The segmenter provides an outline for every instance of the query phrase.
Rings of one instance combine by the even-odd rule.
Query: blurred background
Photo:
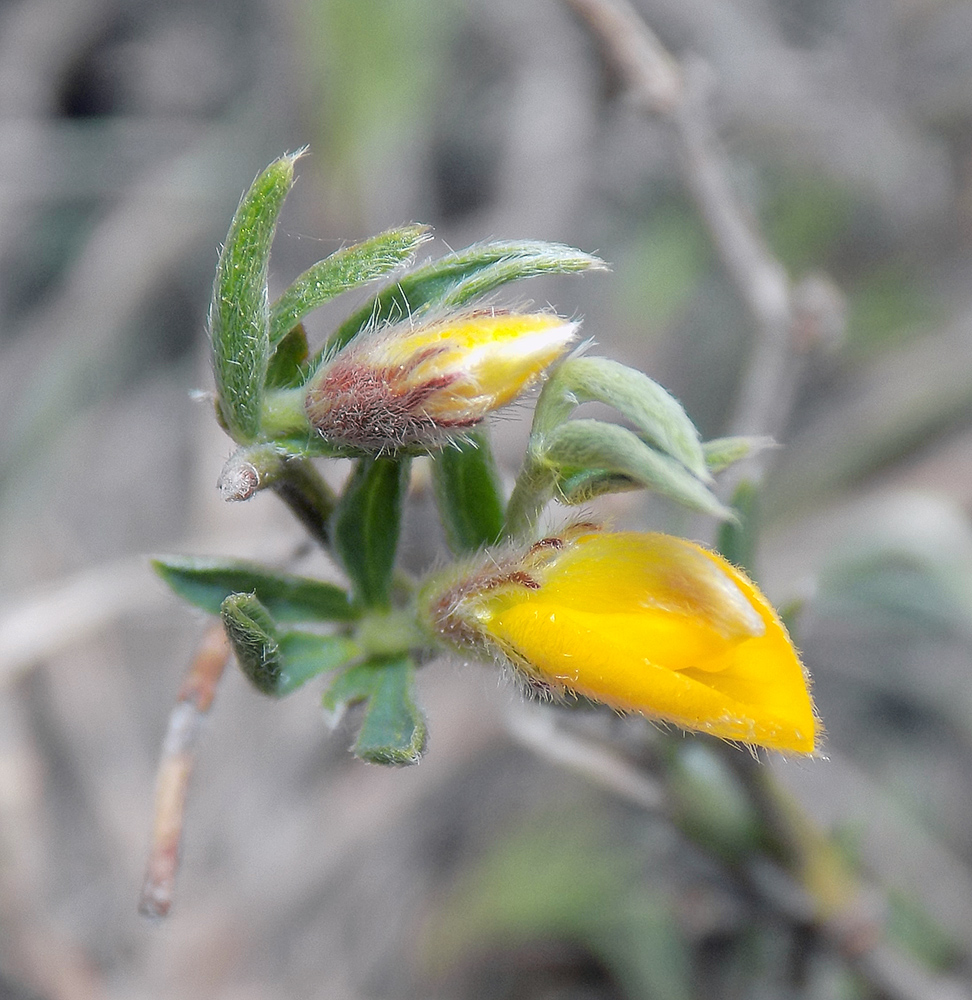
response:
[[[422,765],[399,772],[366,766],[347,754],[352,728],[326,732],[313,690],[273,704],[227,672],[199,751],[175,907],[163,925],[136,915],[159,746],[178,685],[206,624],[151,576],[145,556],[157,552],[230,554],[313,571],[299,528],[269,494],[237,506],[220,503],[214,482],[231,446],[194,390],[210,390],[204,320],[218,248],[243,188],[276,155],[308,144],[275,241],[270,288],[280,290],[306,266],[343,245],[409,220],[435,226],[435,255],[487,238],[548,238],[603,255],[612,273],[530,281],[512,294],[580,317],[601,352],[646,370],[680,398],[707,438],[725,431],[752,328],[687,192],[672,132],[630,107],[582,22],[554,0],[2,0],[0,26],[0,998],[513,998],[868,997],[884,995],[764,908],[666,820],[535,754],[510,732],[520,697],[488,667],[440,661],[419,678],[432,736]],[[972,992],[972,248],[972,5],[959,0],[637,0],[641,13],[673,53],[704,58],[714,78],[713,114],[734,188],[793,279],[826,274],[842,293],[840,322],[802,357],[798,391],[766,491],[759,575],[774,602],[800,605],[794,631],[813,676],[830,759],[768,764],[874,888],[872,912],[903,959],[967,996]],[[417,469],[403,560],[419,570],[441,555],[426,478]],[[700,530],[638,493],[596,507],[618,525]],[[512,478],[529,428],[529,406],[493,425],[497,454]],[[654,737],[646,723],[602,714],[586,722],[622,746]],[[362,297],[312,315],[307,328],[318,339]]]

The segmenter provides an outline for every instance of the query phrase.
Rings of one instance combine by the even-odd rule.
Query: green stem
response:
[[[552,498],[556,481],[556,472],[537,459],[533,452],[529,451],[518,476],[507,508],[505,534],[509,539],[523,541],[529,539],[533,533],[541,513],[548,501]]]
[[[419,626],[413,609],[373,609],[365,613],[355,631],[354,638],[368,657],[381,657],[403,655],[410,651],[429,647],[429,638],[425,631]]]
[[[327,550],[331,546],[330,523],[337,501],[334,493],[308,459],[292,458],[285,463],[278,477],[271,487],[315,540]]]

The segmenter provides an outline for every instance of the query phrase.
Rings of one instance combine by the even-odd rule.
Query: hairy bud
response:
[[[490,412],[509,403],[533,385],[550,365],[559,359],[575,339],[578,324],[549,313],[520,314],[495,311],[467,313],[414,326],[407,322],[388,326],[358,338],[332,358],[311,381],[305,400],[305,411],[312,425],[329,441],[369,452],[387,452],[410,447],[435,448],[475,426]]]

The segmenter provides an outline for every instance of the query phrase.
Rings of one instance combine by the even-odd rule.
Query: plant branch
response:
[[[174,884],[178,868],[187,789],[194,764],[194,749],[202,724],[212,705],[218,683],[230,656],[230,649],[223,627],[219,623],[206,632],[186,675],[169,719],[156,781],[155,808],[151,846],[138,910],[147,917],[160,918],[167,915],[171,906]]]
[[[780,435],[789,413],[798,366],[794,364],[796,349],[808,347],[814,338],[805,336],[806,330],[831,330],[835,318],[839,324],[842,306],[839,295],[831,296],[830,317],[805,316],[821,299],[808,303],[800,282],[794,287],[781,263],[774,256],[729,182],[729,172],[706,106],[712,85],[704,66],[698,61],[677,62],[626,0],[564,0],[587,24],[602,46],[605,56],[624,82],[629,97],[640,109],[669,123],[677,137],[687,183],[721,260],[754,324],[754,338],[728,433]]]
[[[331,540],[330,523],[336,504],[336,499],[331,489],[311,462],[306,459],[290,459],[284,463],[280,476],[271,487],[314,539],[326,549],[330,549]]]

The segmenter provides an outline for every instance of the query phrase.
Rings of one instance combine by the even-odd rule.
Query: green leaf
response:
[[[332,534],[335,550],[352,583],[357,600],[366,607],[390,607],[391,584],[399,535],[403,500],[408,487],[410,464],[409,458],[378,456],[358,459],[337,506],[332,524]]]
[[[776,445],[773,438],[764,436],[738,436],[714,439],[703,443],[702,447],[709,472],[715,474],[740,461]]]
[[[259,175],[241,201],[233,220],[218,262],[209,319],[214,372],[220,412],[231,435],[238,443],[249,443],[259,435],[263,388],[266,381],[270,357],[268,296],[267,285],[270,249],[280,209],[293,183],[294,164],[300,152],[277,159]]]
[[[306,333],[302,323],[298,323],[279,339],[269,361],[266,382],[266,389],[293,388],[302,385],[304,373],[303,365],[308,360],[309,350]]]
[[[739,516],[733,521],[725,521],[719,528],[717,539],[718,550],[729,562],[743,569],[752,576],[754,570],[758,533],[758,490],[753,482],[745,480],[738,485],[732,497],[732,506]]]
[[[430,238],[429,227],[422,225],[411,226],[390,230],[355,245],[339,250],[313,265],[292,283],[271,306],[269,334],[271,345],[278,343],[310,312],[345,291],[367,283],[408,262],[417,247]]]
[[[240,668],[257,689],[266,694],[275,695],[282,668],[282,661],[276,627],[267,610],[253,594],[235,593],[225,598],[220,607],[220,616]]]
[[[557,484],[557,490],[564,502],[569,505],[583,504],[602,495],[629,491],[641,488],[641,484],[630,477],[600,469],[566,470],[561,470],[561,476]]]
[[[426,739],[426,724],[414,700],[414,665],[406,655],[389,659],[377,659],[352,667],[337,678],[322,698],[324,710],[335,724],[348,706],[367,701],[367,707],[354,749],[355,756],[370,762],[391,765],[416,764],[424,751]]]
[[[471,552],[498,542],[502,536],[505,513],[498,473],[486,435],[482,432],[473,432],[455,446],[444,448],[433,456],[432,469],[433,486],[440,515],[451,550],[457,554]]]
[[[286,695],[321,673],[344,666],[361,655],[360,647],[351,639],[337,635],[321,635],[299,631],[290,631],[279,634],[279,643],[282,665],[274,693],[280,696]]]
[[[264,694],[279,697],[289,694],[317,674],[343,666],[362,654],[356,643],[344,636],[329,636],[297,631],[280,631],[266,607],[252,594],[236,593],[229,595],[220,605],[220,615],[238,663],[250,681]]]
[[[523,242],[497,242],[477,245],[417,268],[382,290],[341,325],[314,360],[313,367],[317,367],[324,356],[333,354],[366,328],[415,316],[424,311],[441,307],[459,307],[511,281],[547,273],[568,273],[606,267],[599,258],[559,244],[527,241]]]
[[[335,585],[314,579],[275,572],[250,562],[189,557],[165,557],[152,560],[153,568],[179,596],[208,612],[218,614],[225,597],[235,593],[253,593],[278,622],[305,622],[314,620],[353,621],[360,615],[346,593]]]
[[[632,432],[620,426],[590,419],[579,419],[562,424],[541,440],[541,459],[549,466],[574,472],[579,469],[602,469],[608,474],[625,476],[692,509],[724,519],[733,518],[733,513],[721,504],[708,488],[674,459],[653,449]]]
[[[546,383],[537,404],[533,428],[535,433],[544,434],[565,421],[576,406],[582,403],[596,401],[611,405],[632,422],[638,432],[652,444],[680,462],[698,478],[705,480],[710,478],[698,431],[678,401],[661,386],[642,372],[608,359],[596,357],[580,357],[565,360]]]

